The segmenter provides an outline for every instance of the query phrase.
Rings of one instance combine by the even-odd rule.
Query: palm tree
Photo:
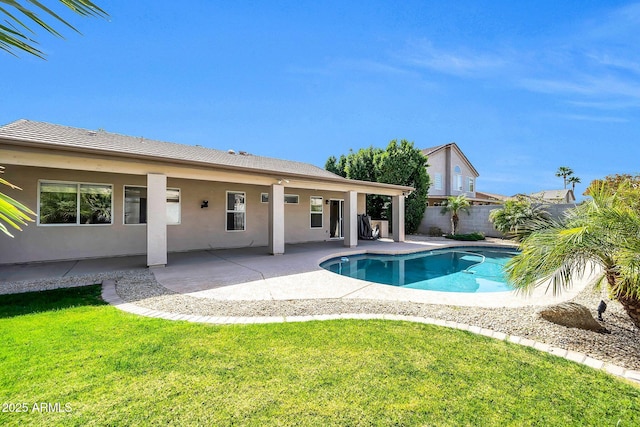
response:
[[[591,199],[567,211],[564,218],[545,222],[531,223],[532,231],[520,244],[521,253],[512,259],[506,266],[507,275],[512,284],[518,289],[528,291],[549,280],[555,294],[571,286],[571,278],[584,273],[587,267],[597,265],[602,269],[601,283],[606,281],[612,296],[620,302],[636,326],[640,329],[640,217],[639,190],[626,186],[620,188],[615,192],[609,191],[605,185],[599,185],[598,188],[590,188]]]
[[[459,218],[458,213],[460,211],[464,211],[469,213],[469,208],[471,204],[464,194],[461,194],[457,196],[450,196],[442,207],[441,212],[443,215],[451,211],[451,220],[452,232],[451,234],[455,235],[458,227]]]
[[[539,204],[534,205],[527,199],[522,196],[514,200],[508,200],[504,203],[503,207],[491,210],[489,216],[489,221],[494,224],[495,229],[514,238],[515,240],[520,241],[530,233],[528,226],[531,222],[548,220],[550,217],[544,206]]]
[[[555,174],[556,177],[562,177],[564,182],[564,189],[566,189],[567,185],[567,178],[572,175],[573,175],[573,170],[568,167],[563,166],[559,167]]]
[[[581,183],[581,179],[579,177],[575,176],[569,176],[567,179],[567,183],[570,183],[572,186],[572,191],[575,192],[575,185]]]
[[[38,1],[32,0],[0,0],[0,15],[4,15],[5,19],[0,24],[0,49],[5,51],[15,56],[14,50],[20,50],[44,59],[44,53],[34,46],[38,43],[27,34],[36,34],[31,27],[36,26],[57,37],[64,37],[43,19],[48,18],[64,25],[73,30],[78,32],[73,26],[49,8]],[[58,0],[65,6],[75,13],[82,16],[107,17],[107,13],[89,0]]]
[[[31,216],[36,214],[26,206],[7,195],[1,192],[0,193],[0,231],[9,236],[14,237],[9,231],[7,225],[21,231],[21,226],[33,221]],[[20,188],[1,178],[0,179],[0,183],[8,186],[14,189],[20,189]],[[0,173],[4,173],[4,167],[0,166]]]

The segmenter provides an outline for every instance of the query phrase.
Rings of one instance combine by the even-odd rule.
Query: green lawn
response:
[[[0,404],[0,425],[340,425],[453,425],[551,425],[640,426],[640,389],[602,373],[534,350],[456,330],[397,321],[336,321],[236,326],[214,326],[145,318],[125,313],[101,302],[99,286],[0,297]],[[15,413],[16,406],[29,409],[26,413]]]

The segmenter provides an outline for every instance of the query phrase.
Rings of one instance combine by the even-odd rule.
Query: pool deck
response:
[[[497,246],[514,247],[510,242],[497,239],[478,242],[460,242],[447,239],[410,236],[407,242],[398,243],[385,239],[374,241],[359,241],[357,248],[346,248],[341,241],[296,244],[286,245],[286,254],[279,256],[270,256],[265,247],[199,251],[169,254],[167,267],[151,268],[158,283],[172,291],[194,297],[233,301],[335,299],[358,299],[413,302],[462,306],[499,307],[541,306],[568,300],[576,295],[593,279],[589,276],[577,278],[573,287],[557,297],[546,291],[546,286],[540,286],[529,295],[513,292],[473,293],[456,293],[411,289],[392,286],[345,277],[323,269],[318,265],[329,258],[364,253],[387,254],[401,254],[447,247],[474,246]],[[0,265],[0,293],[2,293],[2,283],[88,275],[113,271],[146,269],[144,256],[132,256],[94,259],[7,265]]]

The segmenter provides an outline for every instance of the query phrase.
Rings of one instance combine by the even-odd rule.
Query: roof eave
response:
[[[119,158],[136,159],[189,166],[209,167],[213,167],[224,170],[236,172],[245,172],[260,175],[272,175],[277,178],[293,178],[326,182],[348,184],[356,184],[370,187],[393,190],[404,193],[413,191],[414,187],[365,181],[352,180],[337,175],[335,177],[324,177],[302,174],[294,172],[287,172],[244,167],[233,165],[228,165],[191,160],[170,158],[159,156],[125,153],[115,151],[92,148],[74,147],[61,145],[57,145],[35,141],[29,139],[3,136],[0,139],[3,143],[7,143],[16,146],[42,149],[52,151],[61,151],[97,155],[110,156]]]

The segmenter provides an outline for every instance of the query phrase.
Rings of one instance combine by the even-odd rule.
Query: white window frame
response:
[[[240,191],[229,190],[225,192],[224,208],[225,206],[225,232],[242,232],[246,231],[247,227],[247,201],[246,192]],[[229,194],[241,194],[244,198],[244,210],[228,210],[228,202]],[[243,213],[243,229],[238,229],[228,230],[228,213]]]
[[[141,185],[133,185],[125,184],[123,186],[122,201],[123,199],[122,212],[122,221],[123,225],[130,226],[146,226],[147,222],[130,223],[126,223],[126,188],[142,188],[147,189],[147,186]],[[180,188],[168,187],[165,190],[178,191],[178,222],[170,222],[166,220],[167,225],[181,225],[181,215],[182,193]]]
[[[464,191],[463,186],[462,171],[459,165],[454,166],[454,177],[453,182],[455,191],[460,191],[460,192]]]
[[[64,227],[71,226],[82,226],[86,227],[93,226],[110,226],[114,224],[114,188],[113,184],[89,182],[54,180],[38,180],[37,209],[37,226],[50,227],[56,227],[60,226]],[[41,196],[42,192],[41,187],[42,184],[53,184],[76,185],[76,223],[55,223],[49,224],[40,222],[41,214]],[[80,222],[81,215],[80,212],[80,194],[81,196],[80,187],[83,185],[96,185],[109,187],[111,192],[110,221],[109,223],[96,223],[88,224]]]
[[[310,196],[310,229],[322,229],[324,226],[324,218],[323,214],[324,208],[324,198],[321,196]],[[313,205],[312,202],[315,198],[320,200],[320,205],[321,209],[320,212],[313,211],[313,206],[317,206],[318,205]],[[313,221],[312,219],[314,215],[320,215],[321,220],[320,222],[321,226],[313,226]]]
[[[284,203],[287,204],[299,204],[299,195],[295,194],[284,194]],[[269,201],[269,193],[261,193],[261,203],[268,203]],[[288,196],[290,198],[295,198],[295,201],[287,201]]]
[[[435,173],[434,176],[434,189],[438,190],[442,190],[442,174],[440,173]]]
[[[467,191],[473,193],[471,192],[475,192],[475,181],[473,177],[467,177]]]

